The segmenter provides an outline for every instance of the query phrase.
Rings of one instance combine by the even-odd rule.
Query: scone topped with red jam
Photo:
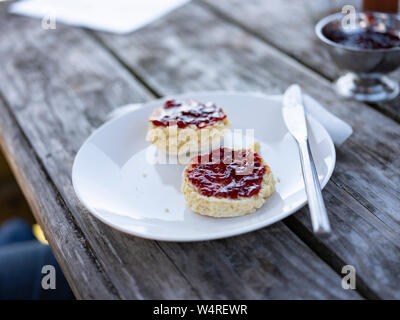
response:
[[[211,153],[194,157],[187,166],[183,173],[183,183],[182,188],[188,207],[197,213],[204,215],[216,217],[232,217],[239,216],[254,212],[264,204],[266,198],[271,195],[274,191],[275,182],[273,178],[271,170],[258,153],[250,149],[244,149],[234,150],[230,148],[222,147],[212,151]]]
[[[227,117],[222,109],[211,102],[203,103],[193,100],[180,101],[174,100],[169,100],[164,103],[163,107],[156,109],[149,119],[149,127],[147,135],[147,139],[159,148],[170,154],[197,153],[206,146],[212,145],[212,142],[219,142],[220,138],[223,137],[229,125]]]

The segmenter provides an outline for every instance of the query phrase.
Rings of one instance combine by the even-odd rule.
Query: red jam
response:
[[[222,109],[218,107],[213,103],[210,102],[206,103],[201,103],[193,100],[189,100],[184,102],[179,102],[175,100],[167,100],[164,105],[163,108],[157,109],[154,114],[150,117],[150,121],[156,126],[167,126],[176,125],[180,128],[184,128],[190,125],[195,125],[199,128],[203,128],[211,125],[226,118],[226,116]]]
[[[264,175],[266,171],[266,166],[262,163],[262,159],[259,154],[249,150],[238,150],[234,151],[229,148],[222,148],[213,150],[210,154],[199,156],[192,160],[192,167],[186,173],[189,180],[193,185],[197,187],[197,191],[202,195],[211,197],[236,199],[240,197],[250,197],[256,195],[260,190]]]
[[[388,33],[378,32],[370,30],[366,30],[353,32],[346,32],[341,29],[333,29],[326,27],[324,30],[324,35],[330,40],[343,45],[354,48],[365,49],[387,49],[400,46],[400,39],[398,36]]]

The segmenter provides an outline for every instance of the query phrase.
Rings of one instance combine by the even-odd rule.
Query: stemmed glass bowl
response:
[[[332,60],[337,66],[347,72],[335,81],[334,86],[337,93],[345,97],[352,98],[362,101],[373,102],[389,100],[395,98],[399,93],[399,86],[397,82],[387,77],[386,74],[392,72],[400,66],[400,45],[391,47],[365,48],[349,45],[342,42],[333,41],[331,35],[336,33],[346,36],[351,36],[357,33],[368,32],[376,32],[388,35],[400,39],[400,16],[396,14],[392,14],[376,12],[360,12],[356,14],[351,27],[347,27],[342,23],[345,15],[341,13],[330,15],[320,20],[315,27],[315,31],[320,40],[325,44]]]

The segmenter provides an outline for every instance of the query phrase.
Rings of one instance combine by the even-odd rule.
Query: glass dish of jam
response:
[[[315,26],[316,35],[325,44],[331,59],[325,63],[334,63],[343,74],[334,82],[334,89],[341,96],[361,101],[374,102],[391,100],[399,94],[400,90],[397,81],[390,79],[387,74],[397,69],[400,65],[400,15],[378,12],[357,12],[352,15],[339,13],[333,14],[322,19]]]

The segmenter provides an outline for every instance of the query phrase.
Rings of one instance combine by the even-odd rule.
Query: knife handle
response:
[[[330,233],[331,230],[326,210],[316,169],[309,144],[307,139],[298,142],[303,176],[304,178],[305,186],[312,223],[314,233],[319,234],[325,234]]]

